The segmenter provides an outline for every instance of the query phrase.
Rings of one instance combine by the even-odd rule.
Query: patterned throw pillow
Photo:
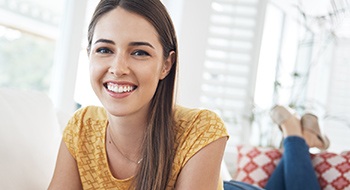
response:
[[[281,151],[279,149],[262,147],[257,147],[240,145],[238,148],[237,171],[234,180],[241,181],[255,185],[259,187],[264,187],[266,184],[268,179],[274,170],[282,155]],[[311,155],[314,168],[322,189],[327,190],[339,189],[350,190],[350,151],[338,154],[327,152]]]
[[[237,170],[235,180],[241,181],[255,185],[259,187],[264,187],[269,177],[272,173],[279,161],[282,155],[281,151],[277,149],[271,148],[262,147],[244,146],[238,146]]]
[[[328,152],[318,153],[320,154],[311,155],[313,165],[315,169],[319,182],[322,189],[333,190],[333,189],[340,190],[346,190],[344,189],[350,190],[350,151],[341,154],[337,154]]]

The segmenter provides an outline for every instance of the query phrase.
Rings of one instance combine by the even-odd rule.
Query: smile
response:
[[[104,85],[108,90],[116,93],[126,93],[134,91],[136,88],[136,86],[128,85],[120,85],[112,83],[109,82]]]

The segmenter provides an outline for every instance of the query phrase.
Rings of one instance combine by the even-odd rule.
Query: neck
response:
[[[131,152],[127,154],[119,148],[119,146],[115,141],[113,132],[111,128],[109,126],[108,128],[107,135],[108,133],[107,139],[106,139],[109,144],[110,145],[114,145],[115,150],[117,150],[117,152],[121,154],[124,158],[132,163],[137,164],[135,165],[140,164],[143,159],[141,151],[137,149],[135,149],[139,151],[136,151],[132,154],[136,154],[133,156],[131,153]],[[134,156],[137,159],[133,159]],[[130,151],[130,146],[129,149]]]
[[[140,138],[143,139],[147,124],[147,120],[145,119],[141,119],[121,117],[109,116],[108,118],[109,126],[113,131],[114,136],[121,140],[127,140],[129,144],[131,140],[135,140]]]
[[[113,116],[109,116],[109,126],[108,124],[110,138],[120,151],[131,159],[136,160],[140,160],[142,152],[141,149],[144,140],[146,127],[147,123],[146,120],[134,119],[129,119],[118,117]]]

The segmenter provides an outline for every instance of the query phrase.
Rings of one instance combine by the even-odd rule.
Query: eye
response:
[[[132,51],[132,55],[139,56],[149,56],[151,55],[147,52],[142,50],[137,50],[133,52]]]
[[[96,53],[105,54],[109,54],[113,53],[110,49],[102,47],[103,48],[98,48],[96,51]]]

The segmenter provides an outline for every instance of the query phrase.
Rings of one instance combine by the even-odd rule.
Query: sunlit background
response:
[[[175,23],[179,40],[180,67],[179,72],[178,103],[185,106],[207,108],[214,110],[223,118],[231,135],[226,154],[234,152],[234,146],[238,144],[249,144],[265,146],[278,146],[281,140],[280,133],[269,117],[268,112],[273,105],[280,104],[292,107],[300,115],[306,112],[313,112],[319,116],[321,126],[331,140],[330,151],[339,152],[349,148],[350,124],[350,6],[349,0],[306,0],[300,1],[282,0],[163,0]],[[0,0],[0,87],[41,90],[49,94],[57,110],[70,114],[79,107],[99,103],[90,87],[89,78],[89,65],[86,52],[87,39],[86,35],[87,25],[98,0],[49,0]]]

